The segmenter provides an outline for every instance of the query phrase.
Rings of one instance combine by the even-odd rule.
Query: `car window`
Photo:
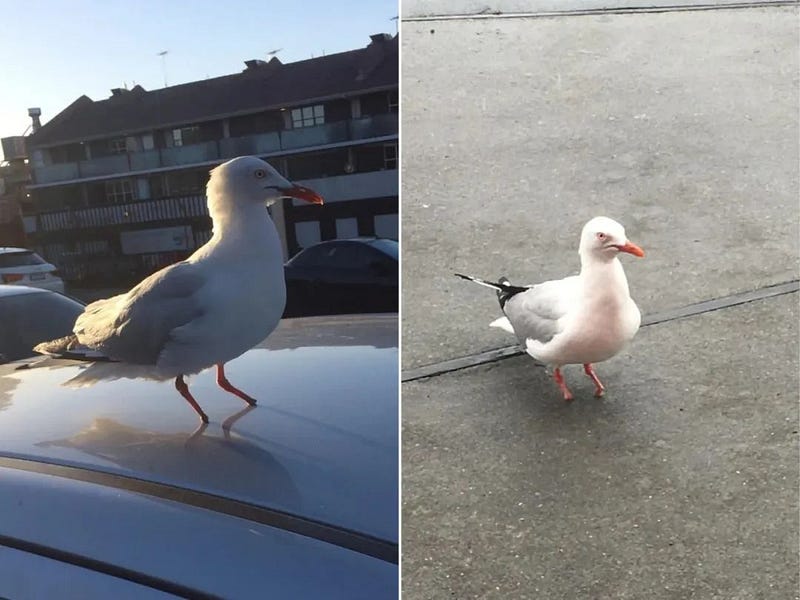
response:
[[[37,265],[43,264],[47,263],[39,255],[31,251],[23,251],[21,252],[16,252],[0,253],[0,268]]]
[[[361,245],[354,243],[343,243],[338,245],[328,253],[328,258],[329,264],[333,267],[341,269],[358,269],[362,262],[365,262],[360,253]]]
[[[32,347],[41,342],[59,338],[70,334],[77,318],[83,311],[83,305],[60,294],[45,292],[34,292],[0,297],[0,356],[0,363],[35,356]]]
[[[349,268],[361,270],[368,270],[372,268],[378,263],[382,263],[386,260],[386,256],[376,250],[369,245],[365,244],[352,244],[353,248],[353,253],[349,264]]]
[[[378,239],[370,242],[370,246],[377,249],[395,260],[398,260],[399,254],[399,246],[396,241],[387,239]]]
[[[327,264],[327,255],[330,244],[322,244],[309,247],[305,249],[288,261],[289,265],[297,267],[308,267],[323,266]]]
[[[380,251],[373,247],[371,242],[367,243],[345,241],[345,242],[324,243],[309,248],[299,254],[290,261],[291,266],[304,267],[329,268],[355,270],[369,270],[375,263],[392,262],[390,251],[394,250],[389,243],[386,247],[390,252]]]

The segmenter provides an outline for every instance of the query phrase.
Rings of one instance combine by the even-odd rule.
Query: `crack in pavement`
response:
[[[792,280],[787,282],[771,285],[751,290],[666,310],[643,316],[641,327],[645,327],[707,313],[761,300],[796,292],[800,289],[800,280]],[[401,379],[402,383],[439,376],[440,375],[502,360],[524,354],[519,345],[512,345],[409,369],[402,371]],[[544,364],[537,362],[538,367]]]
[[[755,0],[739,2],[716,4],[679,4],[660,6],[614,7],[525,12],[513,13],[503,13],[498,11],[467,14],[441,15],[425,15],[405,17],[401,18],[401,22],[451,21],[462,20],[525,18],[539,18],[573,16],[586,16],[612,14],[650,14],[670,12],[677,12],[744,9],[779,6],[796,6],[800,5],[800,0]]]

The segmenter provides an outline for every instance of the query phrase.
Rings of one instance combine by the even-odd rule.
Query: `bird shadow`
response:
[[[52,447],[69,448],[113,464],[122,470],[138,477],[146,476],[154,480],[192,488],[200,487],[221,490],[234,497],[250,498],[283,504],[297,504],[302,499],[299,491],[288,471],[274,455],[257,444],[235,434],[234,425],[255,407],[248,406],[227,418],[222,424],[221,435],[209,435],[210,425],[202,422],[188,437],[185,432],[165,433],[130,426],[109,418],[95,418],[87,427],[70,437],[37,443],[42,448]]]
[[[552,379],[552,373],[539,363],[531,365],[527,357],[517,357],[503,362],[507,364],[491,367],[503,370],[503,378],[493,378],[497,381],[494,391],[498,399],[507,406],[507,418],[518,420],[517,425],[533,433],[543,431],[558,432],[565,436],[583,434],[588,430],[606,429],[615,431],[627,427],[625,416],[628,411],[611,388],[601,399],[594,396],[594,388],[589,378],[575,370],[568,372],[569,384],[574,396],[573,401],[565,402]]]

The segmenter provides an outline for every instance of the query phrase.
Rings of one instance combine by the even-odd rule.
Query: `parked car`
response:
[[[348,240],[337,240],[322,242],[304,249],[286,263],[287,304],[284,317],[355,313],[397,312],[399,303],[398,296],[398,243],[393,240],[378,238],[355,238]]]
[[[215,386],[213,368],[192,378],[192,391],[208,413],[212,423],[197,427],[197,418],[170,383],[120,379],[77,389],[68,383],[85,368],[85,363],[41,358],[0,365],[0,598],[163,598],[164,593],[193,598],[398,598],[398,331],[396,314],[285,319],[265,342],[225,366],[230,379],[260,401],[252,408]]]
[[[32,349],[38,343],[58,338],[70,334],[76,319],[84,311],[84,305],[73,299],[51,291],[19,285],[0,285],[0,364],[35,355]]]
[[[23,248],[9,247],[0,247],[0,283],[5,284],[23,285],[45,289],[60,293],[64,293],[65,288],[63,280],[58,276],[57,268],[46,261],[35,252]]]

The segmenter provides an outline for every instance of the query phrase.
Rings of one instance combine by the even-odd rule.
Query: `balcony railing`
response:
[[[168,148],[161,150],[161,165],[166,167],[200,163],[212,161],[220,158],[219,145],[217,141],[211,141],[202,143]]]
[[[220,141],[220,149],[222,156],[231,157],[246,155],[256,155],[277,152],[281,150],[281,137],[277,132],[252,135],[239,137],[225,138]]]
[[[128,173],[224,160],[243,155],[264,155],[312,147],[385,136],[396,135],[398,130],[398,118],[396,112],[302,128],[218,140],[183,146],[104,157],[73,163],[61,163],[34,168],[36,183],[43,184],[113,175],[123,176]]]
[[[305,180],[298,182],[303,185],[311,188],[321,195],[327,204],[343,201],[396,196],[398,195],[398,171],[394,169],[384,170]],[[304,202],[294,200],[293,206],[305,206]]]
[[[69,230],[176,219],[209,215],[204,194],[153,200],[145,200],[116,205],[65,210],[39,214],[39,230],[46,232],[61,230]]]

